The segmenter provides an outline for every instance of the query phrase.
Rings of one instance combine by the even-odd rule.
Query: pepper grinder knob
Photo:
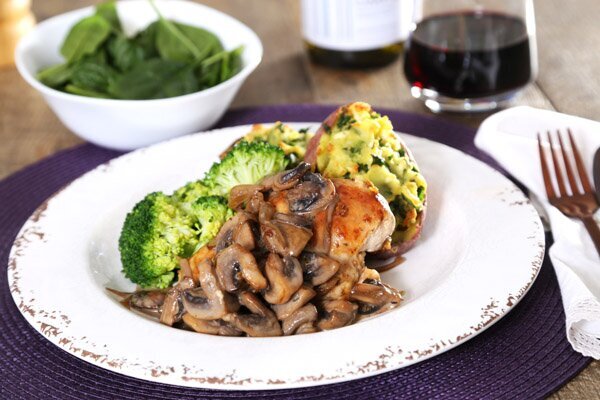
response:
[[[14,64],[14,52],[19,39],[31,30],[35,24],[35,18],[31,10],[31,0],[0,0],[0,67]]]

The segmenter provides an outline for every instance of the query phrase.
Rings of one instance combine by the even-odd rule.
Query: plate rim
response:
[[[100,362],[95,353],[83,350],[78,352],[71,351],[51,329],[38,324],[34,320],[31,307],[21,298],[16,298],[20,293],[17,271],[18,260],[24,247],[36,238],[43,239],[43,233],[31,229],[42,218],[49,204],[65,190],[77,182],[102,169],[107,170],[115,160],[135,158],[150,149],[188,138],[207,135],[217,135],[223,131],[249,128],[253,124],[245,124],[201,132],[170,140],[125,154],[101,164],[70,182],[51,195],[33,212],[20,229],[10,250],[7,273],[11,295],[20,312],[31,326],[49,341],[68,353],[102,368],[128,376],[154,382],[180,386],[226,390],[271,390],[303,387],[337,383],[371,376],[405,367],[431,358],[461,345],[487,329],[511,311],[520,301],[532,286],[539,273],[545,252],[545,239],[539,216],[523,192],[513,182],[490,165],[459,149],[433,140],[405,133],[400,133],[403,139],[408,136],[443,146],[459,153],[464,157],[470,158],[502,179],[522,198],[518,205],[528,207],[537,224],[534,240],[538,240],[539,251],[531,263],[531,278],[517,293],[509,294],[505,309],[494,306],[493,301],[487,309],[482,309],[482,320],[469,332],[435,349],[426,349],[414,351],[414,361],[362,372],[356,376],[317,377],[313,376],[296,382],[264,382],[260,384],[252,383],[250,378],[239,381],[222,379],[217,383],[206,381],[180,379],[179,383],[174,383],[157,380],[154,371],[150,377],[125,372],[121,369],[122,365],[112,362]],[[305,125],[315,126],[320,122],[294,122],[289,125]]]

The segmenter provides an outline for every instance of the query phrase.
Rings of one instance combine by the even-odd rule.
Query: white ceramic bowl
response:
[[[17,68],[24,79],[41,94],[62,122],[77,135],[97,145],[119,150],[130,150],[186,134],[203,130],[214,124],[224,113],[242,84],[261,61],[263,51],[261,42],[254,32],[236,19],[203,5],[181,0],[155,1],[165,18],[205,28],[218,36],[227,50],[244,44],[243,69],[232,78],[216,86],[199,92],[172,98],[152,100],[119,100],[91,98],[64,93],[45,86],[35,78],[36,74],[42,68],[63,62],[59,49],[70,28],[79,20],[95,11],[92,7],[80,9],[51,18],[41,23],[19,43],[15,55]],[[156,15],[147,0],[130,0],[117,3],[118,11],[125,32],[129,35],[144,28],[156,19]]]

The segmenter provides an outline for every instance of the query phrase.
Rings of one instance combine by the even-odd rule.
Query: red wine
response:
[[[404,72],[412,86],[433,90],[442,95],[455,98],[473,98],[486,97],[512,91],[526,85],[532,77],[530,47],[526,25],[521,18],[498,13],[459,12],[450,14],[435,15],[427,18],[418,23],[409,40],[405,57]]]

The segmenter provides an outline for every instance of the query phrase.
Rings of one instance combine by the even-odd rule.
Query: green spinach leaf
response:
[[[224,57],[221,63],[220,78],[220,82],[226,81],[238,73],[242,69],[242,64],[241,55],[243,51],[243,46],[241,46],[227,53],[226,57]]]
[[[223,50],[223,47],[219,39],[212,33],[202,28],[179,23],[173,22],[176,28],[180,30],[182,34],[190,40],[198,50],[198,54],[194,60],[198,62],[203,60],[209,56]]]
[[[88,60],[93,61],[100,64],[108,64],[109,58],[107,54],[107,49],[106,51],[105,46],[102,46],[94,53],[86,56],[81,59],[84,60]]]
[[[111,37],[107,43],[107,50],[114,66],[118,69],[123,72],[127,71],[137,64],[141,62],[145,59],[145,50],[134,41],[129,39],[122,35],[118,35]]]
[[[240,46],[230,51],[229,56],[229,74],[222,80],[227,80],[235,75],[240,72],[243,66],[242,57],[241,58],[244,48],[243,46]]]
[[[69,63],[77,62],[87,55],[96,52],[109,35],[111,30],[110,24],[104,18],[97,15],[94,15],[83,19],[73,26],[66,38],[61,48],[61,53]]]
[[[65,87],[65,91],[69,93],[83,96],[87,97],[102,98],[110,99],[111,97],[108,95],[104,93],[97,92],[92,90],[81,88],[72,84],[70,84]]]
[[[171,22],[163,18],[159,20],[156,36],[156,47],[162,59],[183,62],[192,62],[198,59],[202,56],[201,52],[197,49],[193,42],[189,39]]]
[[[184,62],[190,62],[198,59],[201,54],[192,41],[185,36],[176,26],[174,23],[164,18],[157,7],[153,0],[150,0],[150,3],[159,17],[156,38],[156,47],[162,59]]]
[[[228,79],[237,73],[241,68],[241,54],[243,50],[243,47],[239,47],[231,51],[222,51],[202,61],[198,70],[198,75],[201,87],[206,88],[214,86]]]
[[[230,54],[231,53],[227,52],[226,53],[222,60],[220,64],[219,81],[219,82],[223,82],[224,81],[228,78],[230,71]]]
[[[125,99],[152,99],[177,96],[194,92],[199,89],[198,81],[193,72],[193,67],[189,64],[168,60],[156,59],[152,59],[137,65],[133,69],[126,73],[115,78],[109,85],[109,93],[116,98]]]
[[[187,65],[182,68],[170,78],[166,80],[154,97],[155,98],[166,98],[179,96],[196,92],[200,90],[198,79],[194,73],[194,69],[192,65]]]
[[[96,15],[103,17],[112,27],[115,31],[123,33],[122,28],[117,12],[115,0],[109,0],[96,6]]]
[[[71,77],[72,69],[70,65],[66,63],[63,63],[46,68],[37,73],[37,77],[42,83],[48,86],[56,89],[61,87],[69,81]]]
[[[99,63],[93,59],[85,59],[74,66],[70,82],[77,87],[98,92],[106,92],[109,82],[115,77],[116,73],[112,68],[105,64]]]
[[[136,45],[140,47],[144,50],[144,54],[146,59],[158,57],[160,56],[156,47],[156,35],[158,28],[158,21],[154,21],[156,22],[151,23],[147,28],[137,33],[133,40]]]

